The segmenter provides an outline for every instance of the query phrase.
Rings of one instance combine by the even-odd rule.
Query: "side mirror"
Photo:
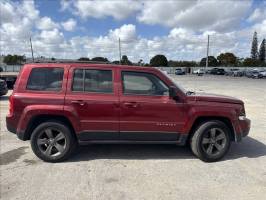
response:
[[[172,85],[169,89],[169,97],[175,100],[178,100],[179,99],[177,95],[177,91],[175,87],[173,86]]]

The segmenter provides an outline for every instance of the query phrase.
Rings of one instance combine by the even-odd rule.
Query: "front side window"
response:
[[[123,93],[125,94],[140,95],[169,95],[169,90],[166,84],[162,81],[156,76],[150,73],[136,72],[132,72],[126,71],[128,72],[122,72],[123,88]]]
[[[110,70],[106,70],[86,69],[76,69],[74,72],[72,91],[87,92],[109,93],[113,93],[113,88],[112,71]]]
[[[45,68],[33,68],[30,74],[27,84],[27,90],[47,91],[60,91],[62,87],[62,82],[63,78],[64,70],[63,68],[51,68],[46,67],[48,68],[43,67]]]

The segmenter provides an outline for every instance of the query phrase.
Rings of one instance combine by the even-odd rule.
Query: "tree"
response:
[[[109,62],[107,58],[101,57],[95,57],[91,59],[91,61],[102,62]]]
[[[144,64],[142,59],[140,59],[137,64],[139,66],[143,66]]]
[[[150,65],[155,67],[164,66],[168,66],[168,62],[167,58],[163,55],[158,55],[154,56],[152,59],[151,57],[150,64]]]
[[[128,57],[125,55],[122,56],[121,64],[124,65],[132,65],[132,63],[129,59],[128,61]]]
[[[266,51],[265,53],[266,46],[265,39],[263,39],[260,46],[259,53],[259,60],[264,63],[265,63],[266,55]]]
[[[175,61],[171,60],[168,62],[168,66],[173,67],[193,67],[198,66],[198,63],[194,61]]]
[[[8,65],[12,65],[21,64],[26,61],[26,59],[24,55],[22,56],[16,55],[12,55],[8,54],[10,55],[5,56],[3,62],[7,64]]]
[[[90,61],[90,59],[86,57],[82,57],[77,60],[79,61]]]
[[[253,37],[251,49],[251,58],[255,60],[258,58],[258,43],[257,36],[257,32],[255,31],[253,35]]]
[[[252,58],[245,58],[243,62],[243,66],[250,67],[258,67],[260,65],[259,61]]]
[[[117,61],[113,61],[112,63],[118,65],[120,64],[120,61],[116,60]]]
[[[50,59],[53,61],[57,60],[53,57]]]
[[[217,58],[218,61],[220,65],[228,66],[237,65],[237,57],[232,53],[226,52],[228,53],[221,53]]]
[[[3,72],[3,68],[1,66],[0,68],[0,72]]]
[[[213,56],[208,56],[208,66],[210,66],[214,67],[218,65],[218,63],[217,59]],[[206,57],[204,58],[202,58],[200,62],[200,66],[206,66]]]

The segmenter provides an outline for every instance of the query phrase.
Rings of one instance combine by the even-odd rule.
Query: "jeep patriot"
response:
[[[194,155],[206,162],[213,162],[222,158],[228,150],[232,141],[238,142],[249,133],[250,125],[250,120],[246,118],[245,110],[243,101],[232,97],[186,91],[178,85],[166,74],[152,67],[124,66],[105,64],[71,62],[65,63],[37,63],[25,64],[20,73],[15,84],[13,92],[9,99],[9,113],[6,118],[7,129],[11,132],[16,133],[20,140],[30,140],[33,152],[41,159],[48,162],[57,162],[67,159],[79,144],[104,143],[152,143],[184,145],[189,144]]]

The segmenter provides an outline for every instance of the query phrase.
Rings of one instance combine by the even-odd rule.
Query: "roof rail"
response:
[[[26,62],[26,64],[31,63],[84,63],[99,64],[114,64],[110,62],[93,61],[87,61],[71,60],[36,60],[34,61]]]

